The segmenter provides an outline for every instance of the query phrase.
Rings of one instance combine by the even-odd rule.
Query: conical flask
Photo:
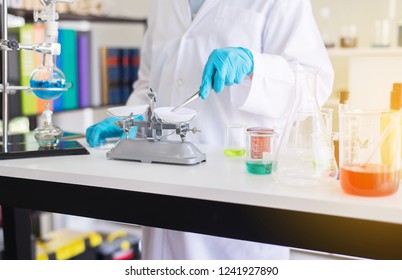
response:
[[[319,107],[316,95],[317,72],[313,69],[295,71],[295,100],[284,130],[276,156],[277,162],[277,168],[273,177],[280,182],[296,186],[318,184],[326,180],[336,181],[338,170],[335,159],[333,145],[331,140],[332,128],[332,110]]]

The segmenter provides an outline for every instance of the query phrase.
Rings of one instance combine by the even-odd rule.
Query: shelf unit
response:
[[[106,23],[110,22],[117,23],[137,23],[147,25],[147,18],[140,18],[118,17],[101,16],[89,15],[81,15],[69,13],[59,13],[60,21],[80,21],[101,22]],[[8,12],[13,15],[22,17],[29,22],[33,21],[33,10],[27,10],[11,8],[8,8]]]
[[[113,230],[111,231],[123,230],[129,233],[141,236],[141,228],[134,225],[127,225],[105,221],[98,221],[94,219],[89,219],[81,217],[71,217],[64,215],[44,212],[39,215],[41,231],[35,234],[44,233],[57,227],[66,227],[74,225],[77,227],[88,228],[92,227],[102,231]],[[72,129],[78,122],[80,125],[80,133],[85,133],[85,127],[92,121],[97,122],[106,116],[106,107],[100,106],[95,107],[83,108],[78,109],[55,112],[54,117],[54,121],[59,124],[64,122],[64,125],[59,125],[66,131],[75,131]],[[77,22],[81,21],[99,24],[136,24],[143,25],[145,30],[147,26],[147,18],[136,18],[112,16],[81,15],[70,13],[59,13],[59,21],[70,22]],[[22,9],[8,8],[8,14],[24,18],[25,22],[30,23],[34,23],[34,11]],[[35,127],[39,116],[28,116],[31,127]],[[50,219],[48,214],[52,214]],[[0,233],[2,232],[0,224]],[[1,255],[1,247],[0,250]]]
[[[402,47],[392,47],[376,48],[372,47],[374,48],[335,48],[327,49],[327,51],[330,57],[358,57],[369,56],[387,56],[402,55]]]
[[[63,22],[67,24],[70,22],[74,25],[78,22],[88,22],[91,24],[121,24],[128,25],[132,24],[141,25],[146,29],[147,25],[147,21],[146,17],[140,17],[136,18],[116,16],[107,16],[85,15],[69,13],[59,13],[59,22]],[[85,132],[84,126],[88,126],[88,125],[92,118],[93,122],[98,122],[103,117],[107,117],[107,115],[102,113],[102,111],[106,112],[106,109],[111,106],[96,105],[86,108],[79,108],[71,110],[66,110],[54,112],[54,120],[65,123],[61,126],[69,128],[72,126],[65,121],[72,116],[74,118],[87,120],[78,128],[77,132],[81,133]],[[8,13],[10,14],[21,17],[28,23],[34,22],[33,16],[34,12],[33,10],[19,9],[8,7]],[[30,128],[35,128],[40,116],[28,116],[30,124]],[[85,109],[85,113],[80,115],[80,111],[84,111]],[[94,112],[88,112],[87,108],[93,111]],[[118,106],[117,104],[112,106]]]

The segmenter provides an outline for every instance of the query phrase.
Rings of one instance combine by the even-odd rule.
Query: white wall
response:
[[[332,95],[325,106],[334,108],[334,121],[333,125],[334,131],[338,130],[338,121],[337,107],[340,90],[347,89],[351,90],[351,98],[355,107],[362,108],[374,107],[370,100],[375,100],[376,106],[385,107],[389,101],[389,92],[392,87],[392,82],[402,82],[402,65],[398,66],[398,55],[393,49],[397,44],[397,26],[402,23],[402,0],[311,0],[316,21],[321,32],[329,32],[335,41],[337,47],[339,47],[339,40],[343,32],[343,26],[352,24],[356,24],[358,43],[356,49],[352,50],[344,49],[339,52],[335,49],[329,49],[330,58],[334,68],[335,74],[334,86]],[[375,20],[391,18],[391,27],[390,31],[391,48],[373,48],[372,44],[375,37]],[[375,58],[375,64],[368,62]],[[325,18],[325,8],[329,13]]]
[[[115,16],[140,17],[147,16],[148,12],[149,4],[149,0],[104,0],[105,4],[105,9],[108,15]]]

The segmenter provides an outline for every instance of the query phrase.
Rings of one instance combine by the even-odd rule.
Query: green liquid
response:
[[[273,162],[264,163],[262,162],[248,162],[250,161],[246,162],[247,170],[250,174],[258,174],[262,175],[267,174],[271,174],[273,170]]]
[[[237,157],[241,156],[245,154],[245,149],[224,149],[224,153],[226,156],[233,157]]]

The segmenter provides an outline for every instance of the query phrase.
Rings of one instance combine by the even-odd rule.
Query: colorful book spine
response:
[[[120,83],[121,82],[120,86],[121,94],[120,92],[121,102],[123,104],[125,104],[131,92],[132,88],[131,80],[130,61],[130,49],[126,48],[121,49],[121,71],[120,69],[121,75]]]
[[[101,103],[104,107],[105,106],[109,104],[109,100],[108,91],[109,91],[108,86],[108,80],[107,61],[107,48],[105,47],[100,47],[99,51],[100,55],[100,62],[101,82]]]
[[[91,106],[91,99],[90,101],[91,93],[91,72],[90,67],[91,63],[90,58],[90,32],[77,31],[77,55],[78,59],[77,64],[78,62],[78,82],[79,104],[79,108],[85,108]]]
[[[63,105],[62,108],[65,110],[77,109],[79,106],[78,87],[79,89],[78,83],[77,42],[77,31],[72,29],[59,29],[59,36],[61,43],[61,69],[66,77],[67,83],[71,83],[71,87],[61,96]]]
[[[20,51],[20,64],[21,78],[20,76],[22,86],[29,86],[31,73],[35,70],[35,53],[32,51]],[[21,110],[23,115],[33,115],[38,114],[36,103],[37,97],[30,92],[26,91],[21,91]],[[34,33],[32,24],[26,24],[20,28],[20,40],[19,40],[21,44],[32,44],[34,41]]]
[[[37,23],[33,25],[34,39],[34,43],[36,44],[43,43],[44,39],[44,35],[45,29],[44,24],[40,23]],[[51,106],[50,107],[51,110],[53,108],[52,103],[54,103],[48,100],[44,100],[36,97],[36,101],[37,111],[40,115],[46,108],[46,104],[50,102]],[[39,53],[40,52],[35,52],[35,69],[43,64],[43,54]]]
[[[121,66],[121,49],[117,48],[107,48],[107,59],[106,64],[107,62],[108,82],[108,100],[109,100],[108,104],[110,105],[121,104],[121,96],[120,98],[121,93],[120,89],[121,69],[120,64]]]
[[[58,98],[53,100],[53,109],[55,112],[63,110],[63,99],[62,97],[64,94]],[[63,63],[61,55],[57,55],[59,56],[56,56],[56,66],[60,69],[64,68],[63,67]],[[61,34],[61,29],[59,29],[58,36],[58,41],[61,46],[63,45],[62,39],[64,39],[60,36]],[[63,52],[63,48],[62,47],[61,52]]]

